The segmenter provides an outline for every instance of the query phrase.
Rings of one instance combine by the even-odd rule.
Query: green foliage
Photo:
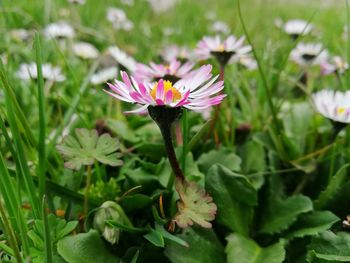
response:
[[[261,247],[253,240],[249,238],[243,236],[239,234],[231,234],[226,238],[228,242],[225,250],[227,254],[227,263],[263,263],[267,262],[272,263],[281,263],[285,260],[285,255],[284,242],[282,241],[265,248]]]
[[[96,230],[91,230],[87,233],[82,233],[72,236],[66,237],[58,242],[57,249],[60,256],[65,260],[70,263],[78,263],[82,262],[91,263],[100,262],[111,263],[115,263],[120,262],[119,258],[118,258],[108,251],[99,234]]]
[[[64,139],[61,145],[56,146],[58,150],[66,160],[65,167],[76,170],[80,169],[84,165],[92,165],[96,161],[112,166],[119,166],[124,163],[119,159],[122,155],[116,152],[119,148],[119,142],[116,138],[112,138],[109,134],[105,134],[98,136],[97,130],[77,129],[76,128],[75,132],[77,139],[70,135],[67,135]]]
[[[52,242],[51,246],[53,249],[53,256],[54,262],[65,262],[59,255],[56,248],[59,241],[71,233],[77,226],[78,222],[74,221],[67,222],[63,219],[58,218],[52,214],[48,214],[48,228],[51,242]],[[34,263],[40,263],[45,261],[45,243],[44,239],[45,235],[44,230],[44,224],[43,220],[35,220],[33,229],[28,232],[28,236],[29,236],[33,243],[33,247],[31,249],[32,254]]]
[[[194,228],[188,228],[182,233],[178,237],[184,240],[188,243],[188,247],[184,247],[178,244],[171,242],[166,248],[165,253],[172,263],[193,263],[212,262],[223,263],[225,262],[224,249],[221,244],[217,237],[212,229]]]
[[[214,201],[218,208],[217,217],[217,221],[232,230],[247,236],[249,231],[249,227],[252,221],[254,206],[257,206],[257,193],[255,189],[251,184],[247,178],[241,175],[233,173],[233,172],[221,165],[215,165],[210,168],[206,178],[206,189],[213,198]]]

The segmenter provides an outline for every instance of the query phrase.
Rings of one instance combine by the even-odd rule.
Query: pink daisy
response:
[[[187,62],[183,64],[179,61],[174,59],[168,64],[156,64],[151,62],[149,66],[139,63],[136,65],[136,69],[133,74],[136,80],[140,82],[147,81],[145,82],[157,81],[161,79],[170,81],[174,83],[180,79],[188,77],[192,73],[193,66],[194,68],[194,63],[190,62]]]
[[[238,58],[245,55],[251,51],[251,46],[244,46],[243,44],[245,37],[243,36],[238,39],[235,36],[231,35],[223,41],[219,36],[211,37],[205,36],[197,45],[196,53],[199,59],[203,60],[207,59],[211,57],[215,57],[221,65],[226,65],[232,58],[232,61],[237,61],[237,57]]]
[[[140,83],[136,81],[134,77],[129,78],[126,72],[121,71],[121,76],[123,81],[115,80],[115,84],[108,84],[112,92],[108,91],[104,91],[113,97],[126,102],[142,105],[141,107],[135,110],[126,113],[146,113],[149,106],[166,106],[172,108],[183,107],[191,110],[198,111],[208,108],[214,105],[220,104],[223,99],[226,95],[224,94],[216,95],[224,88],[223,81],[214,82],[217,80],[218,76],[212,77],[211,73],[212,69],[212,65],[205,65],[195,71],[191,78],[184,81],[180,80],[173,84],[170,80],[159,79],[156,83],[152,82],[146,82]]]

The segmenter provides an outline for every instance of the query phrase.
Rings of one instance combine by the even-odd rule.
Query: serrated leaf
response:
[[[319,233],[329,229],[332,225],[340,220],[339,218],[329,211],[313,211],[313,212],[301,215],[295,223],[291,226],[287,235],[287,238],[291,239],[297,237],[302,237],[311,235],[315,235]]]
[[[241,167],[241,160],[239,156],[238,156],[231,150],[225,149],[223,148],[219,150],[212,150],[207,153],[202,154],[198,160],[197,163],[200,170],[205,174],[208,172],[211,167],[215,164],[220,164],[228,168],[229,170],[234,171],[240,171]]]
[[[62,239],[58,242],[57,247],[58,252],[67,262],[72,263],[82,263],[80,262],[89,263],[94,263],[98,262],[109,263],[115,263],[119,262],[119,259],[108,251],[99,234],[96,230],[91,230],[87,233],[81,233],[73,236],[69,236]]]
[[[309,253],[310,254],[317,258],[329,261],[346,262],[350,262],[350,234],[342,232],[335,234],[330,231],[326,231],[313,238],[311,243],[309,247]],[[312,260],[312,257],[308,256],[308,262],[317,262],[316,260]]]
[[[180,197],[180,199],[177,203],[178,212],[174,219],[177,224],[182,228],[185,228],[192,225],[196,223],[203,227],[210,228],[212,224],[208,222],[215,219],[217,207],[213,201],[212,197],[201,187],[197,183],[184,180],[176,178],[175,186],[177,191]]]
[[[218,208],[217,221],[230,229],[230,230],[238,232],[245,235],[249,232],[249,226],[252,220],[253,212],[253,208],[257,203],[257,191],[250,183],[246,177],[234,173],[228,169],[221,165],[214,165],[209,171],[206,177],[206,188],[213,198]]]
[[[337,193],[346,180],[347,175],[346,170],[348,168],[349,164],[345,164],[347,165],[342,166],[337,172],[331,179],[327,186],[320,194],[318,198],[315,202],[315,206],[317,209],[321,209],[327,206],[327,205],[330,201]]]
[[[186,242],[190,247],[185,247],[178,244],[174,242],[170,242],[166,247],[165,254],[169,259],[173,263],[201,263],[208,262],[222,263],[226,262],[225,257],[224,249],[221,244],[217,237],[212,229],[208,229],[195,227],[193,228],[186,228],[183,233],[177,236]]]
[[[225,251],[227,254],[227,263],[283,263],[285,256],[285,252],[283,242],[280,242],[265,248],[262,248],[251,239],[238,234],[231,234],[226,238],[228,242]]]
[[[69,135],[64,138],[62,144],[57,146],[58,151],[61,153],[66,161],[65,166],[70,169],[78,170],[84,165],[92,165],[96,161],[112,166],[119,166],[124,163],[120,160],[121,154],[116,152],[119,148],[119,142],[116,138],[112,138],[109,134],[104,134],[99,137],[96,130],[76,129],[75,132],[77,139]]]
[[[298,196],[293,196],[283,200],[278,199],[271,203],[264,218],[263,223],[260,230],[261,233],[266,233],[271,234],[278,233],[288,228],[292,223],[296,221],[299,215],[311,211],[313,208],[312,201],[308,197],[301,195],[296,195]]]

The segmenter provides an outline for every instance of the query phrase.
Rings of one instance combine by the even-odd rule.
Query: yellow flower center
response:
[[[337,109],[337,114],[343,114],[344,113],[346,109],[343,107],[341,107]]]
[[[220,44],[217,51],[220,52],[224,52],[225,51],[225,47],[224,44]]]
[[[165,99],[166,93],[170,90],[172,91],[173,95],[172,102],[174,102],[181,99],[182,96],[180,92],[174,87],[173,86],[171,81],[166,80],[163,82],[164,88],[164,93],[163,98],[160,99],[166,100]],[[158,86],[158,82],[157,82],[152,89],[150,93],[151,96],[155,101],[156,97],[157,89],[159,88]]]

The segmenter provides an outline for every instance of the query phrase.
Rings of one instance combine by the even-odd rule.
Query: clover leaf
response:
[[[177,178],[175,186],[178,193],[179,193],[180,199],[177,203],[178,212],[174,219],[180,228],[185,228],[192,225],[196,223],[203,227],[207,228],[211,228],[212,224],[208,222],[215,219],[215,215],[217,210],[217,207],[212,198],[201,186],[194,182],[190,182]]]
[[[121,157],[121,153],[116,152],[119,148],[119,143],[118,139],[112,137],[108,134],[104,134],[99,136],[96,130],[89,130],[82,128],[80,129],[76,129],[75,132],[77,139],[70,135],[67,135],[63,140],[62,144],[58,145],[57,148],[64,158],[66,160],[65,165],[66,168],[78,170],[84,165],[92,165],[96,161],[100,162],[107,165],[114,166],[119,166],[124,163],[118,159]]]

